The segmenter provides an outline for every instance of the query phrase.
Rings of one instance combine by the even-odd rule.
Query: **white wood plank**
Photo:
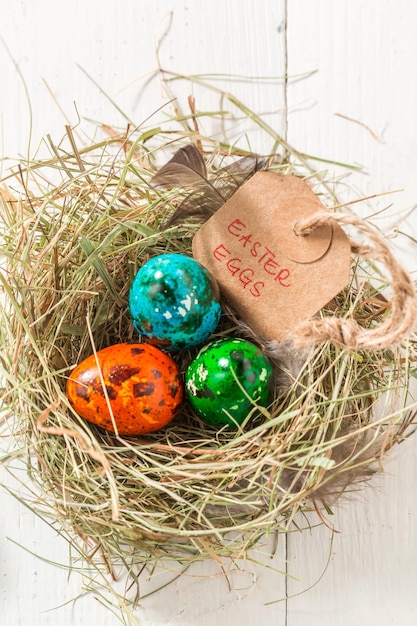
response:
[[[76,124],[79,116],[98,122],[125,128],[126,120],[84,74],[81,67],[135,124],[141,124],[168,99],[157,78],[152,79],[160,64],[162,69],[184,75],[211,74],[213,83],[231,92],[256,112],[273,112],[267,116],[278,131],[283,127],[284,61],[283,0],[276,2],[269,0],[257,5],[247,0],[196,2],[161,0],[154,2],[126,0],[121,11],[117,3],[109,3],[105,11],[97,0],[86,3],[78,0],[63,15],[53,0],[41,0],[34,5],[28,3],[23,6],[7,0],[2,0],[8,10],[4,12],[2,33],[12,58],[0,47],[0,65],[4,82],[9,87],[0,94],[4,152],[13,155],[27,151],[30,121],[33,126],[33,150],[45,133],[61,138],[66,121],[61,108],[72,124]],[[187,95],[195,95],[200,108],[225,105],[228,112],[232,106],[213,94],[186,83],[174,83],[172,95],[180,97],[179,105],[185,109]],[[282,77],[281,83],[254,87],[248,83],[219,78],[223,76]],[[209,136],[218,134],[220,126],[210,118],[202,128]],[[18,65],[25,81],[32,110],[30,119],[24,88],[14,63]],[[248,147],[248,142],[244,137],[245,127],[238,123],[236,133]],[[48,92],[45,82],[53,92],[56,102]]]
[[[414,457],[416,449],[415,442],[411,440],[401,446],[401,451],[386,467],[387,475],[373,480],[363,492],[340,503],[335,509],[334,519],[330,518],[337,532],[333,537],[331,532],[323,527],[296,537],[291,537],[289,550],[290,572],[299,578],[298,582],[289,581],[289,626],[300,626],[306,623],[325,626],[335,625],[348,626],[359,621],[370,626],[385,624],[413,626],[417,610],[415,594],[416,561],[417,551],[414,533],[416,514],[412,491],[415,469]],[[290,598],[295,594],[302,592],[307,589],[306,593]],[[330,550],[331,560],[326,569]]]
[[[289,141],[318,156],[363,165],[363,173],[350,174],[341,198],[348,199],[403,188],[401,193],[354,206],[358,213],[367,217],[383,209],[383,213],[375,216],[373,222],[393,237],[396,226],[416,238],[415,214],[411,218],[409,214],[417,199],[416,169],[417,125],[414,106],[417,101],[417,72],[411,60],[416,56],[414,25],[417,17],[417,5],[409,2],[332,2],[290,2],[288,11],[289,105]],[[417,505],[414,494],[417,472],[414,460],[417,444],[414,438],[396,449],[385,466],[386,474],[374,480],[352,500],[341,501],[335,510],[335,526],[339,533],[334,536],[331,561],[322,580],[306,593],[290,599],[288,626],[349,626],[353,624],[410,626],[416,623],[417,603],[413,583],[417,577],[416,554],[417,549],[413,534],[417,513]],[[289,571],[300,578],[299,584],[289,580],[289,593],[294,594],[314,583],[328,556],[330,533],[324,527],[311,533],[291,537],[289,548]],[[415,270],[417,258],[416,244],[402,237],[392,239],[393,248],[411,270]],[[293,81],[291,77],[312,70],[318,71],[303,83]],[[338,114],[360,122],[349,121]]]
[[[43,135],[49,133],[57,142],[62,137],[65,123],[77,124],[78,116],[122,128],[126,127],[126,119],[77,66],[82,66],[134,124],[140,124],[169,98],[157,77],[149,80],[159,66],[155,48],[160,39],[159,61],[165,70],[186,74],[210,74],[283,77],[285,65],[283,20],[284,1],[269,0],[260,4],[240,0],[203,2],[126,0],[123,4],[76,0],[64,12],[51,0],[20,4],[3,0],[2,34],[12,57],[0,45],[0,65],[7,90],[0,90],[0,108],[2,124],[3,155],[26,154],[30,127],[32,123],[31,154],[35,152]],[[7,513],[0,521],[0,546],[2,582],[0,601],[1,623],[12,626],[51,626],[57,623],[85,625],[99,621],[105,626],[115,623],[115,617],[89,594],[71,603],[82,588],[80,577],[72,573],[68,584],[65,570],[55,568],[18,547],[13,541],[49,560],[64,564],[68,562],[67,544],[4,493],[1,500]],[[284,577],[246,561],[229,574],[231,590],[215,562],[196,566],[173,585],[145,600],[135,616],[142,626],[162,626],[167,624],[212,626],[220,622],[249,626],[257,621],[285,621],[285,605],[266,606],[267,602],[285,596]],[[234,94],[256,112],[265,112],[265,118],[281,133],[284,129],[285,80],[276,80],[259,87],[250,82],[216,78],[216,84]],[[216,110],[223,107],[237,116],[238,112],[216,94],[188,83],[174,83],[172,91],[186,109],[188,94],[195,95],[199,109]],[[272,141],[252,132],[237,117],[231,137],[245,147],[264,152],[271,149]],[[216,138],[221,135],[222,128],[209,118],[201,122],[203,132]],[[75,129],[78,141],[88,141],[95,128],[84,122]],[[267,562],[270,567],[285,568],[283,547],[280,542],[277,556]],[[23,85],[13,61],[17,63],[25,81],[31,105],[31,119]],[[159,571],[151,585],[165,578]],[[53,99],[48,92],[45,82],[54,94]],[[69,603],[58,610],[53,607]]]

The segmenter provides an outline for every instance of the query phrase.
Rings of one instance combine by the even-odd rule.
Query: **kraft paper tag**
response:
[[[309,235],[301,236],[295,233],[294,226],[299,220],[325,208],[311,189],[303,180],[291,175],[283,175],[270,172],[258,172],[246,183],[202,226],[193,239],[193,254],[211,273],[217,281],[223,295],[235,310],[258,334],[266,339],[284,340],[302,322],[309,319],[324,306],[348,284],[351,255],[351,248],[347,236],[337,223],[317,227]]]

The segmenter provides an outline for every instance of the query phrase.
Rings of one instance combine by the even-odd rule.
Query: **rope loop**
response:
[[[352,251],[355,255],[382,263],[391,277],[392,296],[390,301],[389,314],[379,326],[371,329],[365,329],[352,319],[332,317],[309,320],[298,326],[291,338],[294,344],[300,348],[307,348],[317,344],[329,341],[351,350],[369,349],[382,350],[400,343],[411,335],[417,324],[417,293],[411,276],[396,259],[387,243],[375,228],[358,217],[347,213],[332,213],[328,211],[321,211],[298,222],[293,229],[300,236],[307,235],[320,225],[331,224],[335,221],[340,224],[353,226],[366,235],[371,245],[363,245],[351,241]]]

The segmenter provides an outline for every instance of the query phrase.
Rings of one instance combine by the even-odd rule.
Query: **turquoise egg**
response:
[[[213,341],[202,348],[186,370],[185,377],[186,392],[189,403],[196,413],[208,424],[217,428],[225,426],[236,428],[243,423],[253,409],[254,405],[267,407],[271,394],[273,375],[273,369],[270,361],[257,346],[246,340],[235,338],[226,338]]]
[[[153,257],[140,268],[134,279],[129,292],[129,309],[134,326],[138,332],[148,338],[149,342],[168,349],[176,350],[201,344],[212,334],[219,322],[221,310],[217,285],[207,270],[196,260],[181,254],[168,253]]]

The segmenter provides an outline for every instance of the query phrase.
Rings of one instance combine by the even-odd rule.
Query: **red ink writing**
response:
[[[287,282],[290,277],[290,269],[281,266],[276,259],[275,253],[259,240],[254,240],[253,234],[247,231],[246,224],[237,218],[228,225],[227,229],[230,234],[237,239],[243,248],[245,248],[250,245],[249,251],[251,255],[262,268],[265,273],[273,277],[274,282],[278,282],[283,287],[290,287],[291,283]],[[229,252],[224,246],[222,247]]]
[[[213,254],[214,258],[219,261],[222,262],[227,259],[225,265],[230,274],[238,279],[242,285],[243,289],[247,289],[251,296],[256,298],[261,295],[261,291],[264,286],[264,282],[255,280],[255,271],[249,267],[242,266],[242,260],[236,257],[231,257],[231,253],[222,243],[214,249]]]
[[[254,298],[260,297],[267,281],[277,283],[282,287],[287,288],[291,286],[290,279],[290,270],[279,263],[273,250],[266,245],[253,234],[243,221],[237,218],[228,224],[227,229],[229,235],[226,244],[220,243],[213,251],[213,256],[240,284],[243,289]],[[236,252],[236,243],[245,250],[244,261]],[[235,243],[231,240],[230,236],[234,239]]]
[[[230,256],[231,252],[222,244],[218,245],[220,246],[217,246],[213,253],[214,258],[219,261],[222,261],[229,256]]]

